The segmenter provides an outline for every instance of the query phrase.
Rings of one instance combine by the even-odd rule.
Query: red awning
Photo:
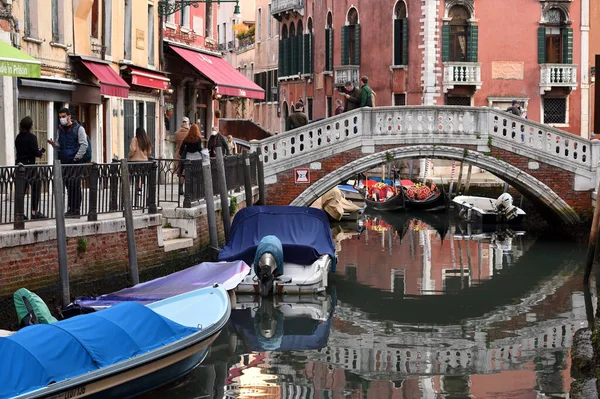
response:
[[[263,100],[265,96],[264,90],[259,86],[239,72],[222,58],[174,46],[169,47],[217,86],[217,92],[223,95],[256,99]]]
[[[109,65],[90,61],[82,60],[82,62],[91,73],[99,79],[100,83],[100,93],[103,95],[117,97],[128,98],[129,86]]]
[[[153,88],[155,89],[166,90],[168,89],[171,81],[162,74],[148,71],[140,69],[134,67],[130,67],[132,76],[131,83],[135,85]]]

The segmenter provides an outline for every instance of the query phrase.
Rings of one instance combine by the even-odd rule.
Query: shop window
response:
[[[543,102],[543,112],[544,118],[543,122],[547,124],[567,124],[567,101],[566,97],[544,97]]]
[[[408,65],[408,22],[405,2],[399,0],[394,11],[394,65]]]

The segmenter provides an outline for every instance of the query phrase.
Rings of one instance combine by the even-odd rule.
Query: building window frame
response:
[[[268,3],[267,8],[268,11],[267,16],[267,37],[270,38],[273,36],[272,28],[273,26],[273,22],[272,24],[273,18],[271,12],[272,8],[272,4],[270,3]]]
[[[262,35],[262,9],[260,6],[257,10],[256,24],[255,33],[255,40],[257,43],[261,41]]]
[[[64,36],[63,21],[64,17],[59,7],[59,0],[51,0],[51,4],[52,36],[52,43],[62,43]]]
[[[92,5],[91,15],[90,30],[90,37],[97,39],[101,38],[100,37],[100,1],[96,0]]]
[[[147,7],[148,11],[148,26],[147,30],[148,44],[148,66],[154,66],[155,64],[155,20],[154,5],[148,3]]]
[[[113,0],[103,0],[102,30],[104,39],[105,38],[109,40],[105,40],[105,47],[104,51],[106,56],[111,56],[111,51],[112,47],[111,45],[112,41],[111,36],[112,38],[112,6]]]
[[[393,36],[392,66],[406,66],[408,63],[408,45],[409,41],[408,30],[408,12],[406,3],[402,0],[398,0],[394,6],[393,19],[393,30],[394,38]]]
[[[180,26],[183,28],[189,29],[190,27],[190,7],[188,6],[184,6],[181,8],[180,15]]]
[[[569,117],[570,97],[569,95],[554,95],[549,94],[541,96],[540,109],[540,120],[543,123],[553,127],[570,127],[569,121]],[[563,99],[565,102],[565,109],[564,122],[550,123],[552,122],[546,122],[545,111],[546,106],[545,102],[548,98],[548,100],[559,99]]]

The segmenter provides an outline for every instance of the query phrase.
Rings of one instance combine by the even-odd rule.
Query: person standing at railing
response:
[[[90,160],[85,159],[88,155],[88,138],[84,128],[78,123],[72,119],[71,112],[68,108],[61,108],[58,113],[60,124],[57,131],[57,142],[53,139],[48,140],[48,143],[54,147],[62,164],[79,164]],[[79,217],[82,199],[81,181],[83,177],[84,168],[78,167],[69,167],[64,169],[63,175],[64,185],[66,186],[68,197],[68,210],[64,217]]]
[[[195,124],[192,124],[189,130],[188,134],[184,140],[180,149],[179,155],[181,160],[202,160],[201,151],[201,136],[199,127]],[[183,162],[181,162],[182,177],[183,175]]]
[[[521,116],[522,115],[522,111],[521,110],[520,105],[517,100],[512,100],[511,107],[507,108],[507,110],[506,111],[513,114],[517,116]]]
[[[181,126],[177,132],[175,132],[175,139],[164,139],[172,143],[175,143],[175,154],[174,156],[175,160],[174,165],[175,171],[179,177],[179,195],[183,195],[183,163],[179,162],[180,157],[179,152],[181,149],[181,147],[190,130],[190,118],[184,116],[181,123]]]
[[[228,144],[229,152],[231,155],[236,154],[238,153],[236,144],[235,143],[233,140],[233,136],[231,134],[227,136],[227,142]]]
[[[37,158],[41,158],[46,150],[38,147],[37,137],[31,131],[34,122],[30,116],[25,116],[20,122],[20,130],[15,140],[16,156],[16,163],[26,165],[34,165]],[[31,168],[29,173],[27,179],[31,188],[31,219],[43,219],[47,217],[37,210],[39,206],[41,182],[35,168]]]
[[[368,84],[368,77],[364,75],[361,79],[362,86],[361,87],[361,98],[360,107],[373,107],[373,92],[369,85]]]
[[[304,107],[302,102],[298,102],[295,106],[293,113],[287,117],[286,124],[286,131],[290,130],[304,126],[308,124],[308,119],[304,112]]]
[[[344,112],[351,111],[360,107],[362,93],[360,89],[354,86],[352,82],[347,81],[342,92],[346,99],[344,110]]]
[[[148,158],[152,150],[152,144],[145,131],[141,126],[136,129],[136,136],[131,140],[128,156],[128,161],[139,162],[143,162],[148,161]],[[142,195],[142,177],[140,177],[137,191],[138,195]]]
[[[230,155],[230,152],[227,140],[223,135],[221,135],[216,127],[213,126],[211,136],[208,141],[208,146],[209,154],[211,158],[216,157],[216,153],[215,151],[217,147],[221,147],[223,152],[223,156]]]
[[[335,115],[338,115],[344,112],[344,107],[342,105],[342,101],[339,99],[337,99],[336,102],[336,106],[337,106],[335,110]]]

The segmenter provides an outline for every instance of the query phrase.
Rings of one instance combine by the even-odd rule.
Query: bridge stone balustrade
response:
[[[597,184],[597,165],[600,160],[600,142],[586,139],[555,128],[487,107],[428,106],[363,108],[329,118],[259,141],[251,141],[251,150],[261,147],[264,159],[268,202],[274,204],[308,205],[343,180],[387,162],[391,155],[394,159],[434,158],[464,161],[489,171],[513,186],[545,211],[558,216],[564,221],[571,222],[578,220],[577,212],[589,212],[592,207],[591,193]],[[296,168],[308,168],[310,172],[310,184],[297,184],[294,179]]]

